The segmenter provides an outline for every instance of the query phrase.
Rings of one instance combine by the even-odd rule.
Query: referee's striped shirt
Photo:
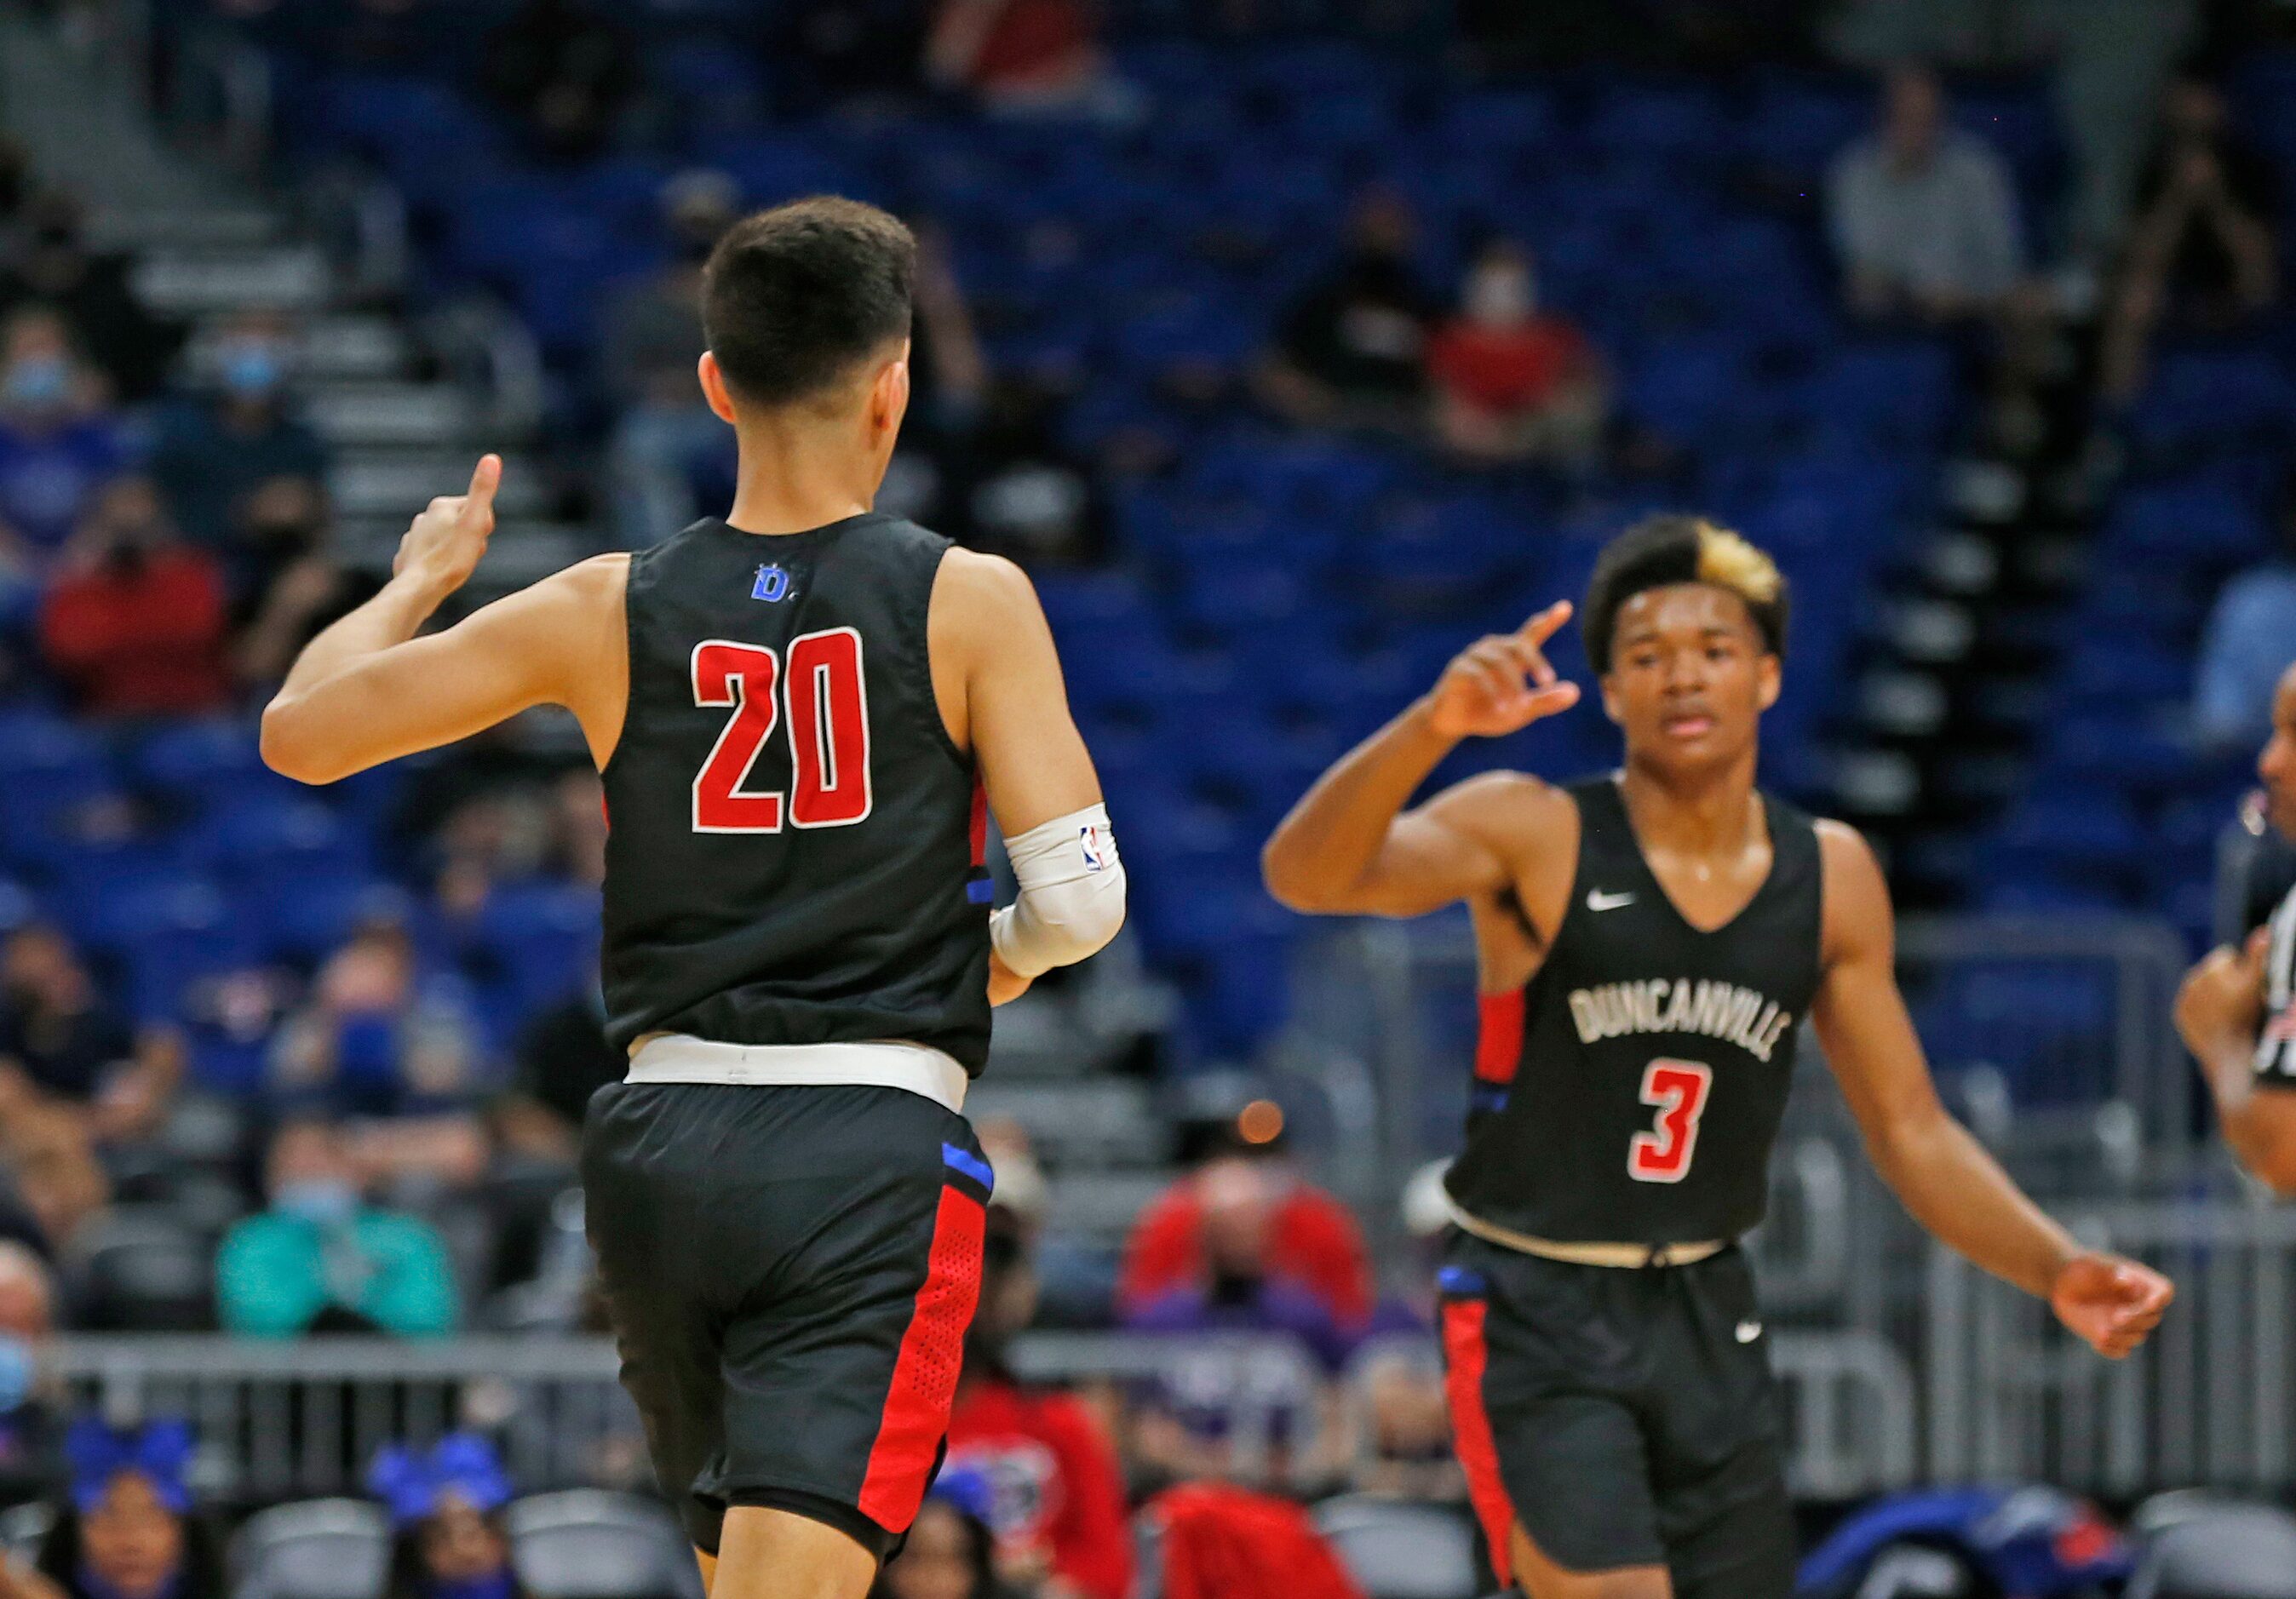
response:
[[[2296,1088],[2296,890],[2292,890],[2269,921],[2270,938],[2266,967],[2266,1014],[2258,1044],[2255,1069],[2259,1081],[2277,1086]]]

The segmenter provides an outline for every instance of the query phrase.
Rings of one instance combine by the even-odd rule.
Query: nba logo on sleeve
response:
[[[1095,825],[1079,827],[1080,849],[1086,870],[1089,873],[1097,873],[1104,869],[1105,860],[1104,852],[1096,836],[1098,830]]]
[[[786,569],[776,562],[759,565],[755,574],[751,594],[752,599],[768,603],[777,603],[787,597],[791,589],[791,579]]]

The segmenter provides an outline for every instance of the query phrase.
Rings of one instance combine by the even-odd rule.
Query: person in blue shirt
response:
[[[151,472],[162,487],[177,525],[193,539],[219,552],[226,550],[243,534],[251,500],[265,485],[287,480],[320,487],[329,464],[328,450],[316,434],[294,414],[288,402],[292,356],[286,326],[273,314],[250,311],[234,317],[217,341],[215,390],[179,403],[161,416],[151,459]]]
[[[45,307],[20,309],[0,325],[0,564],[35,578],[70,536],[97,490],[124,467],[125,453],[114,424],[102,406],[102,381],[79,358],[62,320]]]
[[[2282,548],[2277,558],[2234,578],[2219,593],[2202,634],[2194,699],[2194,731],[2204,746],[2221,750],[2242,749],[2261,742],[2270,732],[2274,691],[2282,673],[2296,660],[2296,472],[2284,491],[2276,518]]]

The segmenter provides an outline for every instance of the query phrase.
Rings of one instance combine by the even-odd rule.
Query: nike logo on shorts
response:
[[[1759,1321],[1751,1319],[1739,1322],[1735,1329],[1736,1341],[1742,1344],[1751,1343],[1759,1337],[1762,1332],[1762,1324]]]
[[[1598,913],[1625,906],[1633,903],[1636,898],[1634,892],[1607,893],[1598,890],[1590,890],[1585,902],[1589,911]]]

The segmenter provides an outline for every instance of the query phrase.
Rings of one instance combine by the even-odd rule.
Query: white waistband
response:
[[[1462,1230],[1500,1247],[1562,1263],[1628,1269],[1655,1266],[1685,1266],[1710,1258],[1726,1247],[1725,1240],[1655,1244],[1620,1242],[1569,1242],[1546,1240],[1510,1229],[1471,1215],[1446,1193],[1444,1201],[1450,1218]]]
[[[933,1100],[953,1112],[962,1112],[969,1080],[961,1064],[943,1052],[919,1045],[893,1042],[844,1043],[775,1046],[738,1046],[672,1033],[656,1037],[641,1045],[632,1058],[624,1081],[633,1084],[705,1084],[746,1086],[873,1086],[903,1089]]]

